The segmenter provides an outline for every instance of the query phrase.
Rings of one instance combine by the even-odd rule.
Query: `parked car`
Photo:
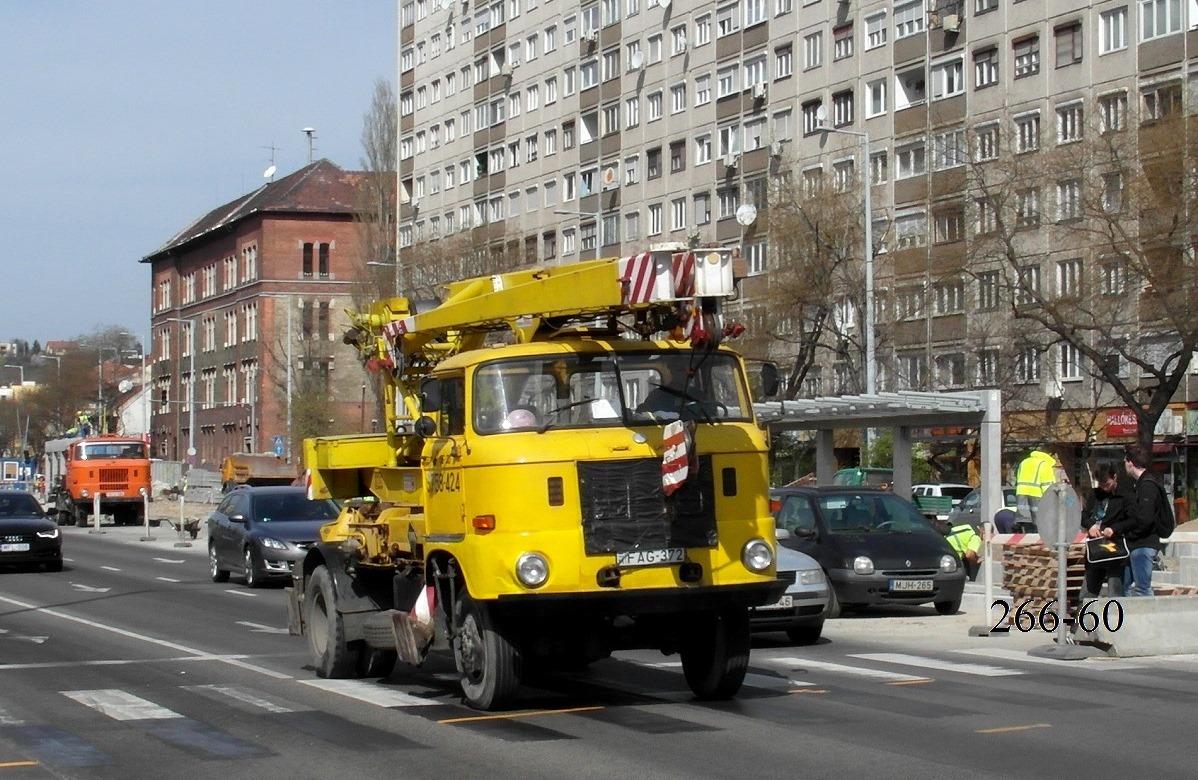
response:
[[[228,493],[208,519],[210,574],[214,582],[226,582],[233,570],[243,574],[247,587],[262,587],[269,579],[290,577],[292,567],[319,538],[319,528],[337,518],[339,506],[332,500],[309,500],[304,486],[241,486]]]
[[[770,492],[780,545],[808,554],[820,563],[831,585],[827,617],[838,617],[842,609],[869,605],[920,604],[932,603],[940,614],[952,614],[959,610],[966,576],[958,558],[942,534],[905,499],[886,490],[844,486],[779,488]]]
[[[879,487],[884,489],[890,487],[893,483],[893,470],[886,468],[869,468],[856,467],[837,470],[832,481],[834,485]]]
[[[980,528],[982,520],[981,513],[981,488],[975,488],[965,495],[948,516],[946,521],[952,525],[956,525],[967,522],[976,528]],[[1017,506],[1016,492],[1014,486],[1002,486],[1003,508],[1015,510]]]
[[[59,572],[63,569],[62,537],[56,521],[47,517],[39,501],[31,492],[15,490],[0,491],[0,565],[41,565],[47,571]]]
[[[784,631],[793,642],[800,644],[810,644],[816,642],[822,633],[829,596],[828,582],[820,564],[808,555],[779,545],[777,549],[777,565],[778,577],[789,582],[787,589],[776,603],[751,609],[751,628],[755,631]]]
[[[934,515],[937,520],[947,520],[952,507],[956,507],[964,497],[974,489],[971,485],[956,483],[925,483],[912,486],[912,493],[913,503],[926,515]],[[929,499],[942,499],[943,497],[951,500],[947,502],[925,501]],[[938,511],[931,512],[926,507],[938,504]]]

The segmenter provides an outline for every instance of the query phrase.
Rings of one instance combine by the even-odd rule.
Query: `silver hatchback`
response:
[[[819,563],[809,555],[778,545],[777,550],[777,566],[778,578],[788,581],[788,587],[778,601],[772,604],[754,608],[751,612],[751,627],[753,631],[784,631],[793,642],[800,644],[812,644],[820,638],[825,620],[829,596],[828,582]]]

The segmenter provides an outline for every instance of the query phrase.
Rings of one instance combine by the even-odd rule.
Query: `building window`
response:
[[[693,196],[694,220],[694,225],[705,225],[711,223],[711,198],[709,193],[701,193]]]
[[[1013,43],[1014,63],[1014,77],[1017,79],[1037,74],[1040,70],[1039,47],[1039,36],[1032,36]]]
[[[1140,0],[1141,30],[1141,40],[1146,41],[1162,36],[1176,33],[1181,30],[1181,0]]]
[[[674,231],[685,229],[686,225],[686,198],[678,198],[671,201],[671,230]]]
[[[870,156],[870,179],[873,186],[884,184],[889,180],[889,174],[888,155],[887,151],[883,150],[878,152],[872,152]],[[874,235],[880,236],[884,233],[879,232]]]
[[[925,15],[924,0],[915,1],[896,6],[894,10],[894,22],[897,40],[920,33],[925,29]]]
[[[1064,221],[1076,219],[1082,217],[1082,183],[1080,179],[1071,179],[1057,183],[1057,221]]]
[[[833,170],[833,181],[835,190],[841,193],[849,191],[854,185],[856,180],[855,167],[854,159],[849,159],[834,161],[832,166]]]
[[[926,245],[927,239],[927,220],[926,215],[922,210],[898,215],[895,219],[895,232],[896,244],[899,249],[918,247]]]
[[[793,51],[791,45],[787,44],[786,46],[779,47],[774,50],[774,79],[778,79],[789,77],[793,72]]]
[[[999,79],[999,58],[997,48],[991,48],[983,51],[975,52],[973,56],[974,64],[975,88],[978,89],[997,84]]]
[[[625,215],[624,220],[624,237],[626,242],[636,242],[642,239],[640,231],[640,212],[633,212]]]
[[[1116,132],[1124,130],[1126,126],[1127,108],[1127,96],[1125,92],[1115,93],[1098,98],[1101,128],[1102,132]]]
[[[649,223],[648,235],[660,235],[662,231],[662,205],[658,203],[648,205]]]
[[[964,212],[958,208],[944,211],[938,211],[934,216],[935,238],[935,243],[940,244],[957,242],[964,238]]]
[[[802,104],[804,135],[811,135],[820,131],[822,127],[822,123],[818,115],[822,105],[822,101],[817,100]]]
[[[978,306],[981,311],[993,311],[998,309],[1001,303],[1000,292],[1001,277],[999,271],[986,271],[979,274],[979,295]]]
[[[683,140],[670,143],[670,166],[671,173],[678,173],[686,170],[686,144]]]
[[[924,389],[926,380],[926,357],[921,354],[916,355],[900,355],[899,360],[899,382],[903,389],[910,390],[919,390]]]
[[[885,12],[881,12],[865,18],[866,32],[865,50],[870,50],[885,45],[887,41],[887,21]]]
[[[768,246],[765,241],[756,241],[748,244],[746,248],[746,258],[749,275],[756,275],[764,273],[767,267]]]
[[[932,100],[938,100],[960,94],[964,91],[963,66],[963,60],[959,58],[950,61],[933,65],[931,70],[932,84]]]
[[[1062,380],[1075,380],[1081,378],[1081,354],[1077,346],[1071,343],[1065,342],[1058,345],[1058,369],[1057,376]]]
[[[663,94],[660,90],[652,93],[648,96],[648,121],[652,122],[662,118],[663,98]]]
[[[810,69],[815,68],[820,66],[822,62],[822,32],[815,32],[804,37],[804,69]]]
[[[965,133],[963,127],[945,132],[937,133],[933,138],[934,170],[941,170],[964,165],[967,160],[967,151]]]
[[[977,198],[975,202],[976,219],[975,224],[975,233],[981,235],[993,234],[997,229],[997,214],[993,201],[988,198]]]
[[[977,355],[978,361],[978,384],[983,387],[991,387],[997,385],[999,372],[999,349],[988,348],[979,351]]]
[[[896,180],[901,180],[924,174],[926,172],[925,145],[924,141],[920,141],[896,147],[895,152],[897,169],[896,174]]]
[[[1021,190],[1016,193],[1016,226],[1023,228],[1033,227],[1040,224],[1040,205],[1039,188],[1032,187]]]
[[[1075,258],[1059,261],[1056,265],[1056,282],[1058,298],[1076,298],[1081,295],[1082,260]]]
[[[976,127],[974,134],[974,159],[978,162],[997,159],[999,152],[999,124],[995,122]]]
[[[1099,19],[1099,51],[1100,55],[1122,50],[1127,48],[1127,33],[1128,11],[1127,6],[1116,8],[1101,13]]]
[[[833,51],[833,60],[838,61],[851,57],[853,53],[853,28],[851,24],[835,29],[833,32],[834,46]]]
[[[646,155],[647,165],[646,164],[648,180],[653,180],[661,177],[662,173],[662,150],[660,146],[647,151]]]
[[[716,9],[716,29],[717,37],[724,37],[739,31],[740,27],[740,13],[739,4],[735,3],[733,4],[725,5]]]
[[[711,39],[711,14],[706,14],[697,18],[695,24],[695,31],[696,47],[710,43]]]
[[[887,80],[884,78],[866,83],[867,92],[867,101],[866,114],[867,118],[878,116],[885,113],[887,109],[886,92],[886,86]]]
[[[1116,172],[1102,174],[1103,186],[1102,205],[1104,212],[1111,214],[1120,212],[1124,209],[1123,194],[1123,179],[1122,174]]]
[[[1015,117],[1016,141],[1016,153],[1022,153],[1033,151],[1039,148],[1040,134],[1040,117],[1038,111]]]
[[[1146,123],[1157,121],[1180,111],[1182,103],[1182,93],[1180,84],[1176,82],[1167,82],[1142,89],[1142,100],[1143,104],[1142,121]]]
[[[705,105],[711,101],[711,75],[702,75],[695,78],[695,106]]]
[[[1100,287],[1101,293],[1105,296],[1120,296],[1125,294],[1127,290],[1126,277],[1126,265],[1122,259],[1105,260],[1101,265]]]
[[[686,110],[687,85],[683,83],[671,87],[671,112],[676,114]]]
[[[740,203],[739,189],[736,187],[725,187],[717,190],[718,210],[718,219],[725,219],[734,216],[736,211],[739,207]]]
[[[833,120],[835,128],[850,125],[854,122],[854,98],[852,90],[848,91],[837,93],[832,96],[833,108]]]
[[[1056,67],[1060,68],[1082,62],[1083,56],[1083,49],[1082,26],[1080,22],[1076,22],[1059,27],[1054,30],[1054,38],[1056,54]]]
[[[1016,381],[1020,383],[1030,383],[1039,382],[1041,377],[1041,355],[1039,349],[1034,346],[1025,346],[1018,350],[1016,358]]]
[[[1058,107],[1056,111],[1057,115],[1057,143],[1069,143],[1081,140],[1084,132],[1084,112],[1082,102],[1076,102],[1067,105]]]
[[[711,162],[712,150],[712,139],[710,134],[706,134],[695,139],[695,164],[698,165]]]
[[[1037,265],[1025,265],[1019,269],[1019,284],[1016,296],[1016,304],[1023,306],[1037,305],[1041,298],[1041,268]]]
[[[974,11],[975,15],[980,15],[997,9],[998,5],[998,0],[974,0]]]
[[[937,356],[935,360],[936,370],[936,381],[941,388],[952,389],[964,387],[965,383],[965,356],[961,353],[952,353],[950,354]]]

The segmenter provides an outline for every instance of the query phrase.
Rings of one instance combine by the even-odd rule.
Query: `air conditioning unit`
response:
[[[770,145],[770,155],[776,158],[781,157],[783,153],[783,147],[781,141],[773,141]]]
[[[727,168],[736,168],[740,159],[740,153],[731,153],[725,155],[723,158],[723,165]]]
[[[944,14],[941,20],[941,27],[947,32],[956,32],[959,30],[960,22],[960,18],[958,14]]]
[[[589,30],[582,33],[581,38],[584,42],[591,43],[597,42],[598,38],[598,30]]]
[[[411,209],[414,211],[418,210],[420,206],[420,202],[421,202],[419,198],[413,198],[410,202]]]
[[[513,74],[513,66],[507,63],[506,63],[499,67],[499,76],[506,78],[511,78]]]
[[[755,99],[760,100],[765,98],[767,94],[767,87],[765,83],[758,83],[753,85],[752,90],[752,97]]]

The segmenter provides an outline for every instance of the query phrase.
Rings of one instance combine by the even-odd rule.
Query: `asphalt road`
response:
[[[175,548],[168,530],[153,543],[138,543],[139,529],[111,529],[101,536],[70,527],[66,531],[66,569],[60,573],[0,571],[0,779],[53,777],[92,778],[367,777],[673,778],[912,777],[1178,777],[1192,774],[1193,709],[1198,700],[1198,657],[1067,662],[1029,657],[1025,650],[1045,637],[969,638],[970,615],[940,617],[929,608],[896,609],[828,622],[824,640],[812,647],[792,647],[778,633],[757,637],[746,686],[736,701],[708,705],[691,700],[675,657],[639,651],[597,663],[587,673],[539,679],[527,688],[517,710],[482,714],[460,705],[450,661],[441,658],[383,681],[321,681],[310,670],[304,640],[287,635],[282,587],[250,592],[237,578],[220,585],[208,580],[203,537],[191,548]]]

